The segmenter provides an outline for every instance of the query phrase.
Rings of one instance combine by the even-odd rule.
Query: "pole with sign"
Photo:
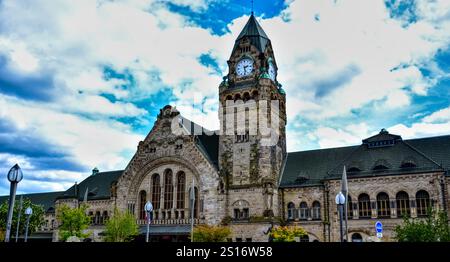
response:
[[[383,226],[381,222],[379,221],[378,220],[375,224],[376,234],[377,238],[381,239],[383,236]]]

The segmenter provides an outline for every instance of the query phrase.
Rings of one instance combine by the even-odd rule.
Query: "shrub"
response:
[[[272,229],[272,230],[269,235],[273,242],[295,242],[295,238],[297,237],[301,237],[307,235],[306,231],[303,228],[295,226],[279,226],[277,227]]]
[[[225,242],[230,235],[231,235],[231,231],[228,227],[222,226],[215,226],[202,225],[194,227],[193,238],[194,242]]]

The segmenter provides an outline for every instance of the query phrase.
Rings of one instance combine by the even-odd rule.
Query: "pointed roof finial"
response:
[[[251,14],[253,17],[254,13],[254,0],[251,0]]]

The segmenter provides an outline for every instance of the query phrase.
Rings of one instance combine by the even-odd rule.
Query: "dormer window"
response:
[[[414,168],[418,166],[413,162],[414,161],[409,160],[408,161],[404,161],[401,165],[401,168]]]
[[[388,169],[389,168],[384,165],[380,164],[381,165],[377,165],[372,169],[375,171],[379,171]]]
[[[362,170],[357,167],[352,167],[350,168],[346,171],[351,172],[359,172]]]
[[[305,183],[308,179],[307,177],[303,176],[298,176],[295,181],[296,183],[300,184]]]

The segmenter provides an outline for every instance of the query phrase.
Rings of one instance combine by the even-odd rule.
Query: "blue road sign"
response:
[[[378,233],[382,233],[383,231],[383,226],[381,222],[379,221],[377,221],[375,225],[376,232]]]

